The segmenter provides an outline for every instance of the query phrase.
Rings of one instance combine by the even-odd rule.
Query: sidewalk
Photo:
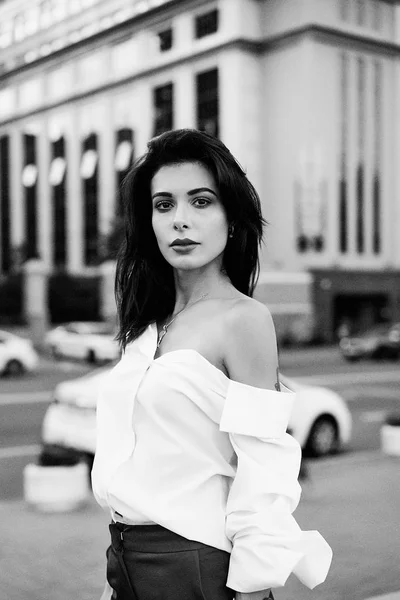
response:
[[[400,503],[400,459],[386,457],[377,452],[367,452],[313,462],[310,469],[311,473],[310,481],[303,485],[303,496],[299,507],[295,514],[302,529],[318,529],[332,547],[334,554],[331,570],[325,583],[310,592],[294,578],[290,578],[284,589],[275,591],[277,600],[311,600],[379,600],[400,600],[400,571],[399,567],[400,545],[399,507]],[[396,595],[385,598],[388,593]]]
[[[386,457],[376,453],[370,452],[310,462],[310,479],[303,483],[303,496],[295,515],[302,529],[318,529],[334,549],[334,559],[330,573],[325,583],[311,591],[300,584],[293,576],[284,588],[275,590],[276,600],[396,600],[400,600],[400,571],[399,567],[400,545],[399,509],[400,503],[400,459]],[[5,600],[98,600],[103,586],[105,571],[105,551],[108,544],[108,518],[93,501],[81,511],[63,514],[42,514],[34,511],[21,500],[0,503],[0,597]]]

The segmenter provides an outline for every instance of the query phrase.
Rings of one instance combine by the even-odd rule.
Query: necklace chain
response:
[[[207,294],[204,294],[199,298],[195,301],[191,303],[189,303],[182,309],[167,323],[162,326],[162,329],[158,337],[157,344],[157,348],[159,347],[163,339],[167,332],[168,328],[182,312],[188,308],[189,306],[193,306],[195,304],[199,302],[207,296],[209,295],[209,293],[205,293]]]

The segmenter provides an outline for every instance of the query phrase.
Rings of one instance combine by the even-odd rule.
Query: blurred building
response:
[[[400,204],[398,199],[400,123],[400,42],[399,9],[394,2],[378,0],[3,0],[0,4],[0,274],[7,277],[22,256],[40,256],[51,269],[89,276],[97,272],[104,241],[111,229],[118,204],[118,186],[134,158],[144,152],[149,138],[170,128],[197,127],[220,137],[238,158],[261,195],[268,226],[257,296],[271,307],[280,337],[308,338],[311,331],[330,341],[339,327],[348,322],[355,328],[385,319],[400,319]]]

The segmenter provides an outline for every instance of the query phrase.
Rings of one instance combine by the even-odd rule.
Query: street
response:
[[[400,408],[398,393],[400,378],[399,364],[366,362],[349,365],[343,362],[334,349],[320,349],[287,350],[281,353],[280,362],[283,373],[300,381],[332,387],[346,398],[353,416],[353,437],[348,451],[340,455],[318,460],[310,460],[308,477],[302,484],[302,499],[294,516],[304,530],[317,529],[333,548],[334,560],[326,582],[311,592],[292,576],[283,588],[275,590],[277,600],[317,598],[321,600],[368,600],[378,595],[400,590],[398,563],[400,548],[396,524],[399,494],[398,459],[385,456],[379,451],[379,429],[386,412]],[[105,574],[105,550],[108,544],[108,516],[92,501],[80,510],[68,513],[40,514],[25,503],[22,496],[22,471],[25,464],[35,461],[39,446],[41,421],[57,382],[79,376],[91,370],[88,366],[76,363],[43,361],[38,373],[16,380],[4,379],[0,381],[0,418],[1,533],[7,551],[2,564],[2,590],[8,600],[18,600],[22,598],[62,600],[72,597],[89,600],[100,596]],[[19,565],[23,565],[24,576],[20,578]]]
[[[341,395],[347,402],[353,418],[353,430],[351,442],[348,448],[349,452],[355,452],[380,449],[380,426],[388,413],[400,411],[400,363],[395,361],[381,361],[367,360],[354,363],[349,363],[343,360],[335,348],[317,348],[299,352],[289,351],[282,353],[280,364],[282,372],[304,383],[325,386],[332,389]]]
[[[26,374],[17,379],[5,378],[0,379],[0,475],[1,479],[0,500],[22,497],[23,488],[22,473],[25,465],[35,461],[39,450],[41,426],[46,409],[51,399],[54,388],[59,382],[81,376],[90,371],[90,367],[84,363],[65,361],[60,362],[42,359],[37,373]]]
[[[280,365],[283,373],[305,383],[327,386],[335,390],[347,400],[353,417],[353,435],[347,453],[378,450],[380,445],[380,427],[387,413],[400,409],[400,370],[398,362],[384,362],[368,361],[352,364],[344,362],[335,348],[315,348],[297,351],[289,350],[281,352]],[[25,465],[35,461],[39,449],[41,425],[46,408],[51,400],[54,387],[60,381],[75,378],[88,372],[92,369],[84,363],[65,361],[55,362],[45,358],[36,374],[30,374],[17,379],[0,379],[0,471],[2,484],[0,492],[0,500],[22,497],[22,472]]]

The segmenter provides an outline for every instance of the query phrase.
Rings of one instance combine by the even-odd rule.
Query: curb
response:
[[[390,593],[388,594],[371,597],[365,600],[400,600],[400,591],[397,592]]]

